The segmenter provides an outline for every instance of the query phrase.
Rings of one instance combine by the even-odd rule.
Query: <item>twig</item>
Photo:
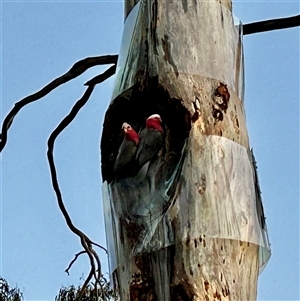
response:
[[[108,253],[108,252],[106,248],[100,245],[99,244],[92,241],[91,242],[92,244],[100,248],[106,252],[107,255]]]
[[[116,65],[113,65],[102,74],[96,76],[84,84],[86,86],[95,85],[100,83],[107,78],[115,74],[116,69]]]
[[[102,275],[101,268],[101,263],[99,257],[98,257],[96,252],[92,249],[91,250],[92,254],[93,254],[95,259],[97,263],[98,268],[95,272],[96,275],[96,273],[98,270],[98,276],[95,275],[95,276],[95,280],[97,284],[97,281],[100,286],[101,284],[100,280]]]
[[[269,20],[256,22],[243,25],[243,35],[253,34],[256,33],[274,30],[289,28],[293,27],[300,26],[300,15],[299,15],[291,17],[283,18]]]
[[[68,72],[57,78],[52,81],[40,90],[39,91],[24,98],[15,104],[13,108],[4,119],[2,127],[2,132],[0,135],[0,153],[6,145],[8,130],[12,123],[14,118],[22,107],[43,97],[59,86],[77,77],[93,66],[107,64],[117,64],[118,55],[107,55],[105,56],[91,57],[81,60],[77,62],[72,66]],[[112,72],[113,68],[109,71]]]
[[[80,255],[86,253],[86,251],[80,251],[79,253],[75,254],[75,257],[74,258],[69,264],[65,271],[69,276],[69,271],[73,264],[77,259]]]

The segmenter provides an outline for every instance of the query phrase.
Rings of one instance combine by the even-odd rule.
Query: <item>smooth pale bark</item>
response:
[[[259,248],[261,236],[255,202],[254,173],[249,157],[249,144],[243,105],[243,57],[240,27],[234,23],[231,13],[231,1],[171,1],[159,1],[149,0],[144,3],[138,19],[125,66],[122,71],[122,78],[118,81],[119,96],[113,100],[106,114],[102,139],[102,166],[103,178],[110,183],[107,194],[113,204],[112,214],[117,266],[114,274],[122,301],[139,300],[256,300],[257,280],[259,272]],[[128,217],[123,218],[125,210],[131,216],[142,215],[140,208],[151,208],[151,195],[147,204],[143,206],[145,196],[154,192],[150,189],[126,180],[120,184],[113,180],[112,165],[121,139],[119,135],[121,122],[129,120],[136,129],[142,128],[145,120],[156,108],[163,118],[166,131],[164,157],[167,165],[180,166],[180,177],[176,178],[176,189],[172,189],[171,201],[168,206],[155,221],[130,221]],[[141,230],[136,226],[143,224],[143,229],[152,227],[148,239],[137,249],[135,244]],[[159,175],[156,164],[152,171],[156,182],[165,181],[165,174]],[[127,0],[125,4],[125,16],[127,16],[137,1]],[[172,152],[177,154],[175,165],[170,158]],[[181,150],[185,150],[184,155],[179,156]]]

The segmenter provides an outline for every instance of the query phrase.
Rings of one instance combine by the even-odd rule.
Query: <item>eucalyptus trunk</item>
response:
[[[101,144],[104,205],[107,235],[113,279],[122,301],[153,300],[256,300],[258,275],[269,257],[269,245],[253,155],[250,150],[243,103],[244,84],[242,26],[231,14],[231,1],[184,1],[126,0],[125,5],[125,27],[117,71],[116,83],[111,103],[106,113]],[[145,173],[137,172],[121,178],[116,177],[113,168],[118,149],[123,139],[120,129],[123,122],[127,122],[139,133],[144,127],[146,118],[152,114],[160,114],[164,129],[164,145],[156,159],[151,161]]]

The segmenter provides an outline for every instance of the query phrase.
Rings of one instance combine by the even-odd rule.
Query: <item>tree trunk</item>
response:
[[[235,21],[231,13],[231,1],[160,1],[150,0],[139,2],[130,0],[125,2],[125,14],[126,20],[113,99],[106,113],[101,145],[102,155],[102,167],[107,238],[110,251],[110,263],[122,301],[133,300],[256,300],[257,280],[260,268],[265,264],[269,256],[269,245],[255,168],[249,146],[243,103],[243,58],[241,25]],[[160,114],[163,120],[165,136],[164,146],[158,156],[147,165],[147,170],[119,178],[114,174],[113,166],[122,138],[120,131],[122,123],[126,121],[137,131],[145,127],[145,118],[155,113]]]

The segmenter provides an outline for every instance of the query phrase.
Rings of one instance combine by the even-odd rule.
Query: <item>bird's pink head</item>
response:
[[[159,131],[162,133],[163,133],[163,129],[161,125],[162,125],[162,120],[160,116],[161,115],[156,114],[152,114],[154,115],[149,116],[146,121],[146,127],[152,129]]]
[[[133,141],[137,146],[139,144],[139,140],[140,140],[139,136],[136,132],[129,124],[125,122],[122,126],[122,131],[123,129],[125,139],[129,141]]]

